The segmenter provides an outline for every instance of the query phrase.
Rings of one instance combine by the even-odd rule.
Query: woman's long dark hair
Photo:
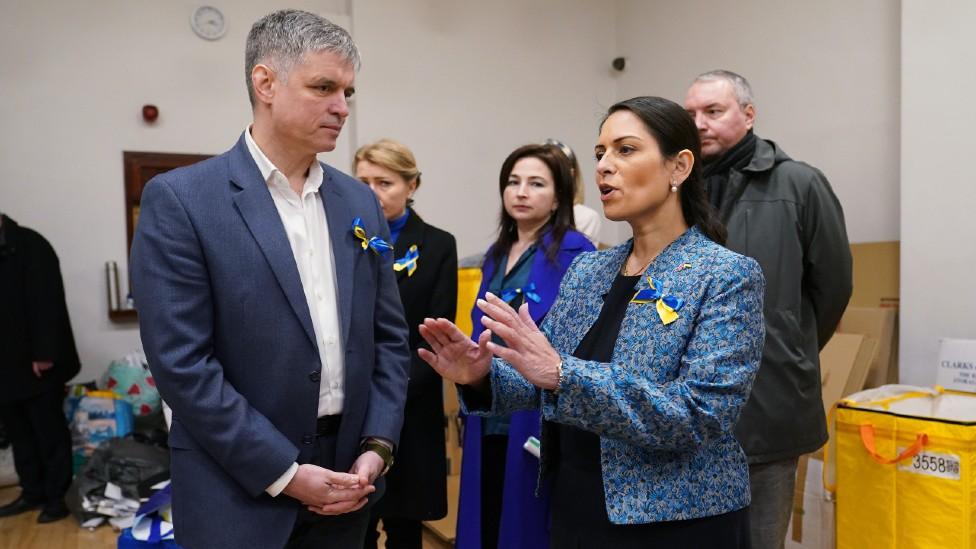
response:
[[[516,163],[523,158],[531,157],[539,159],[548,167],[553,177],[555,196],[557,203],[557,209],[536,235],[537,239],[551,231],[551,242],[544,252],[547,259],[555,263],[563,238],[568,230],[576,227],[573,213],[574,199],[574,181],[571,166],[565,155],[556,146],[543,144],[529,144],[518,148],[509,155],[502,164],[499,179],[499,193],[502,200],[498,238],[491,247],[490,256],[496,266],[501,258],[509,253],[513,244],[518,240],[517,223],[506,211],[504,205],[504,193],[507,186],[509,177]]]
[[[690,225],[696,225],[709,238],[719,244],[724,245],[727,237],[726,229],[719,219],[718,215],[706,196],[702,179],[700,140],[696,125],[683,107],[669,100],[660,97],[642,96],[619,102],[610,107],[604,120],[614,113],[623,110],[627,110],[640,118],[647,129],[657,142],[663,157],[670,159],[675,158],[680,151],[686,149],[692,152],[694,159],[692,170],[685,181],[680,185],[679,196],[685,221]]]

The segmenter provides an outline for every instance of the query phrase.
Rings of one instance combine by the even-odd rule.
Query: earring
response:
[[[670,190],[672,193],[676,193],[678,189],[678,186],[674,179],[671,181]]]

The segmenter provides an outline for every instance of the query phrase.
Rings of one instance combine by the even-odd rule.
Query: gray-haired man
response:
[[[363,184],[315,159],[318,152],[332,150],[346,118],[359,58],[355,44],[343,29],[314,14],[285,9],[255,22],[247,39],[246,74],[254,121],[230,151],[201,163],[155,177],[144,190],[130,265],[143,343],[160,392],[175,412],[170,439],[174,521],[177,543],[186,548],[360,547],[369,518],[366,506],[380,496],[402,422],[409,357],[407,335],[390,256],[376,239],[389,240],[387,224],[373,193]]]
[[[728,230],[728,248],[758,260],[766,278],[765,306],[766,340],[761,364],[750,399],[743,410],[735,432],[749,459],[752,490],[750,513],[752,549],[782,548],[790,515],[798,456],[817,450],[828,440],[820,389],[819,352],[832,335],[851,296],[852,263],[842,209],[825,176],[817,169],[792,159],[773,142],[758,137],[752,132],[756,114],[751,87],[744,77],[729,71],[719,70],[699,75],[686,93],[685,108],[695,121],[701,138],[706,189]]]

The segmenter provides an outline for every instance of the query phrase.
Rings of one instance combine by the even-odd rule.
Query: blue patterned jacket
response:
[[[685,299],[677,320],[665,326],[652,303],[629,303],[610,364],[579,360],[571,355],[598,317],[606,294],[631,249],[631,242],[603,251],[582,254],[576,259],[561,282],[558,298],[541,327],[564,362],[560,392],[539,391],[506,362],[495,359],[491,370],[492,408],[469,411],[488,416],[541,407],[543,419],[583,429],[600,435],[603,482],[608,516],[614,524],[633,524],[714,516],[743,508],[750,503],[749,473],[745,455],[732,433],[740,411],[748,396],[760,361],[764,337],[763,306],[764,279],[758,263],[712,242],[694,226],[671,244],[651,263],[637,289],[648,289],[647,275],[663,282],[664,293]],[[547,448],[543,440],[543,463]]]

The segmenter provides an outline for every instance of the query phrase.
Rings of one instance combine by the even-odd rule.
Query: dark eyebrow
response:
[[[635,135],[624,135],[613,140],[612,143],[616,144],[626,139],[631,138],[636,139],[639,141],[643,140],[639,136]],[[603,145],[598,144],[594,148],[595,151],[606,147]]]

